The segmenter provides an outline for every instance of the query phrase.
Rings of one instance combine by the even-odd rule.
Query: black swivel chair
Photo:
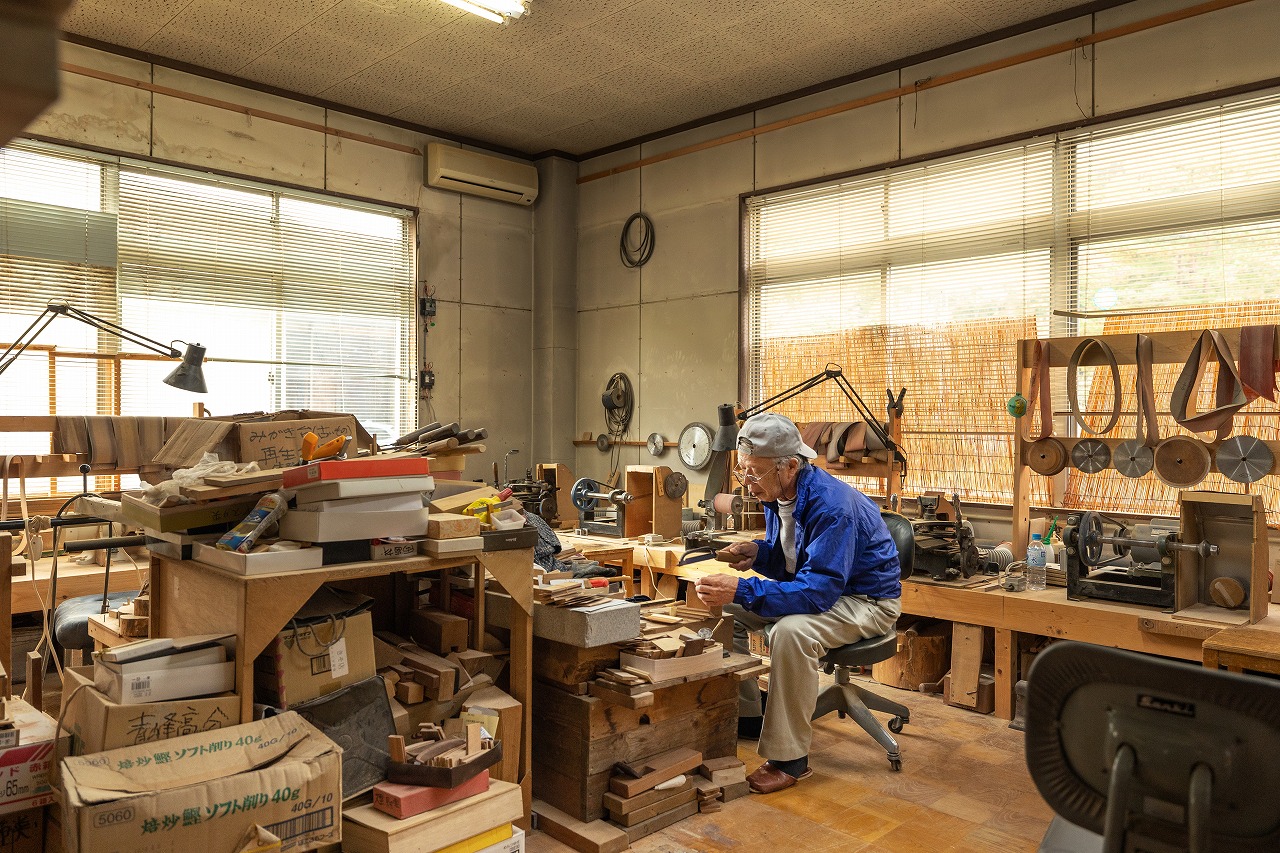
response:
[[[817,719],[834,711],[841,717],[850,716],[885,749],[892,769],[901,770],[901,759],[896,739],[889,732],[899,733],[910,718],[910,709],[850,682],[849,672],[852,667],[864,667],[892,658],[897,652],[897,628],[890,628],[887,633],[829,650],[820,661],[826,672],[834,674],[835,682],[820,693],[812,719]],[[898,550],[902,580],[912,575],[915,550],[913,529],[910,520],[897,513],[883,511],[882,515]],[[871,709],[891,714],[887,732],[872,714]]]
[[[1025,760],[1037,790],[1057,814],[1041,845],[1040,853],[1118,853],[1135,850],[1171,853],[1258,853],[1280,850],[1280,761],[1280,682],[1081,643],[1059,642],[1038,654],[1028,676]]]

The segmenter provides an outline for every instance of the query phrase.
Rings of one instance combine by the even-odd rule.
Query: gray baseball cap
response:
[[[761,413],[748,418],[739,430],[738,439],[738,452],[742,454],[770,458],[793,456],[800,456],[806,459],[814,459],[817,454],[813,449],[804,444],[800,432],[794,423],[786,417],[772,413]]]

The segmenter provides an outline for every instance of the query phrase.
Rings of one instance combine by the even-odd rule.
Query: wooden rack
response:
[[[891,451],[869,451],[860,462],[847,462],[848,468],[829,469],[825,457],[820,453],[813,463],[835,475],[841,476],[876,478],[880,480],[885,496],[885,505],[892,507],[896,499],[901,497],[903,465],[895,460]],[[893,409],[889,409],[886,431],[895,444],[902,448],[902,418]],[[803,433],[805,424],[801,423],[799,427]],[[904,448],[903,455],[907,454]]]
[[[1029,540],[1031,471],[1026,462],[1029,443],[1024,439],[1021,428],[1015,428],[1015,451],[1013,505],[1013,547],[1015,555],[1024,553]],[[1048,362],[1050,369],[1067,367],[1072,354],[1082,341],[1093,338],[1111,346],[1118,365],[1136,365],[1136,333],[1126,333],[1040,339],[1048,350]],[[1143,332],[1153,343],[1152,365],[1183,364],[1202,333],[1195,331]],[[1018,394],[1028,397],[1037,339],[1026,339],[1018,341],[1017,366]],[[1117,445],[1134,436],[1124,435],[1066,437],[1054,434],[1066,449],[1068,456],[1076,443],[1086,437],[1104,442],[1114,451]],[[1237,327],[1218,329],[1235,354],[1239,352],[1241,329]],[[1080,366],[1104,366],[1108,363],[1097,348],[1091,348],[1080,362]],[[1280,460],[1280,441],[1265,441],[1276,457]],[[1168,397],[1156,400],[1161,413],[1168,414]],[[1033,412],[1029,411],[1024,417],[1033,417]]]

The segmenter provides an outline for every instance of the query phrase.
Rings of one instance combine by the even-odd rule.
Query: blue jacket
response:
[[[780,521],[776,502],[765,502],[766,538],[759,543],[752,569],[767,578],[740,578],[734,601],[746,609],[769,618],[801,613],[812,614],[828,611],[842,595],[863,595],[875,598],[901,598],[900,567],[896,547],[877,506],[867,496],[811,464],[800,472],[793,514],[796,525],[796,574],[788,576],[780,540]]]

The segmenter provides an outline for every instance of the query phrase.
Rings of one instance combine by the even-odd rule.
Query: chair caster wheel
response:
[[[887,726],[890,732],[897,734],[901,732],[905,721],[900,716],[896,716],[889,719]]]
[[[901,772],[902,763],[900,758],[894,758],[890,757],[889,760],[892,770],[896,772]]]

